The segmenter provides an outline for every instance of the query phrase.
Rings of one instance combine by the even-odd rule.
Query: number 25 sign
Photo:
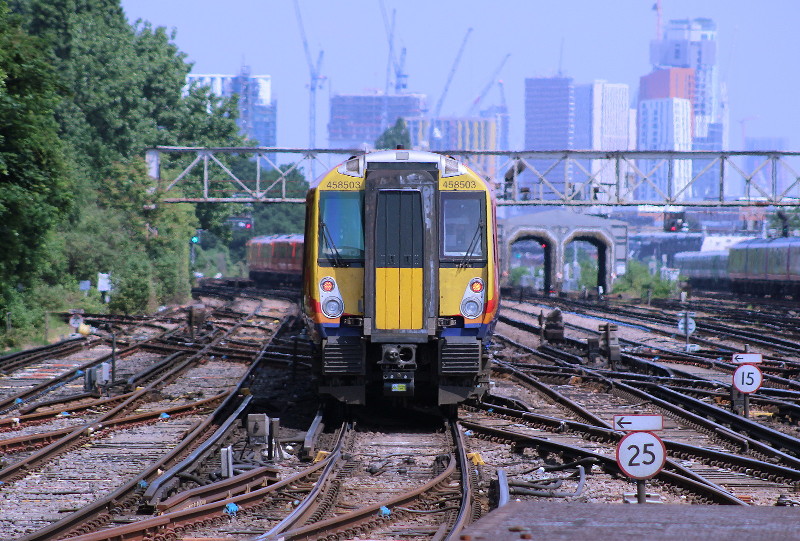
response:
[[[661,439],[653,433],[647,432],[631,432],[621,439],[616,448],[616,456],[617,462],[624,474],[633,479],[643,480],[653,477],[661,471],[666,461],[666,449]]]

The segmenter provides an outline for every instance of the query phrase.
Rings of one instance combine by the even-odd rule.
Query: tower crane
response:
[[[316,93],[317,89],[321,88],[324,77],[320,75],[324,52],[322,49],[319,53],[316,64],[313,63],[310,49],[303,24],[302,17],[298,0],[295,0],[294,3],[296,15],[303,43],[306,58],[310,74],[310,81],[309,86],[310,94],[309,117],[309,148],[315,148],[316,116]]]
[[[435,108],[433,114],[430,119],[430,125],[428,137],[430,148],[434,148],[433,139],[441,137],[442,136],[435,137],[437,130],[435,126],[435,121],[439,118],[445,98],[450,86],[451,82],[459,63],[469,37],[473,29],[472,28],[468,28],[450,70],[443,90],[438,100]]]
[[[473,29],[472,28],[468,28],[449,73],[443,90],[441,94],[434,110],[433,118],[438,118],[441,112],[442,107],[453,77],[455,73],[469,37]]]
[[[389,20],[383,0],[381,0],[380,5],[384,23],[386,29],[389,47],[389,64],[387,67],[387,77],[386,92],[388,93],[390,83],[389,78],[390,68],[394,69],[394,92],[399,93],[406,89],[408,76],[404,71],[405,67],[406,49],[404,46],[401,50],[399,61],[395,56],[395,46],[394,42],[395,30],[396,10],[392,10],[391,22]]]
[[[509,118],[508,110],[503,80],[499,80],[497,81],[500,98],[500,104],[498,111],[501,120],[500,135],[500,148],[504,150],[509,150],[508,126]]]
[[[477,110],[480,103],[495,83],[500,72],[511,55],[507,53],[492,74],[488,82],[484,87],[479,94],[473,101],[467,114],[467,116],[473,116]]]

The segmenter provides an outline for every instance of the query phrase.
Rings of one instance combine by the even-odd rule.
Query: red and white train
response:
[[[280,286],[295,286],[299,288],[302,282],[303,258],[303,235],[296,234],[294,235],[276,235],[255,237],[249,240],[246,245],[247,261],[250,279],[259,284],[275,287]]]

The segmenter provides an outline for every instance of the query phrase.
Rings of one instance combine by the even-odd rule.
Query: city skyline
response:
[[[584,0],[552,5],[541,2],[508,1],[493,9],[477,2],[442,2],[432,6],[415,0],[395,4],[386,0],[387,11],[396,10],[396,49],[407,47],[408,92],[427,94],[429,106],[438,100],[467,28],[474,28],[442,108],[442,116],[464,116],[506,53],[512,54],[498,78],[503,80],[509,107],[512,149],[523,149],[524,109],[524,78],[553,76],[560,72],[573,78],[577,85],[599,80],[628,84],[634,94],[640,78],[653,70],[649,57],[650,42],[656,35],[656,14],[650,1],[611,10]],[[309,73],[292,2],[269,4],[252,0],[232,0],[223,11],[210,2],[179,0],[125,0],[121,3],[132,23],[138,18],[178,31],[175,42],[194,64],[194,73],[237,73],[244,64],[250,66],[253,73],[270,74],[278,104],[278,146],[305,147],[308,141],[308,87]],[[793,130],[800,122],[800,113],[791,101],[796,74],[791,69],[790,52],[800,49],[800,38],[791,31],[792,14],[800,14],[800,4],[780,0],[757,6],[745,1],[728,2],[663,0],[663,27],[672,19],[706,17],[715,21],[718,30],[720,80],[727,83],[730,114],[730,149],[743,149],[743,137],[770,137],[787,139],[790,151],[800,142]],[[317,134],[327,134],[329,96],[384,90],[386,81],[388,46],[379,3],[364,0],[349,2],[350,10],[316,0],[301,0],[300,5],[313,56],[326,51],[321,72],[328,83],[317,93]],[[500,96],[495,85],[484,98],[481,107],[496,105]],[[318,136],[318,146],[324,146],[328,139]],[[757,25],[756,20],[770,20],[770,25]]]

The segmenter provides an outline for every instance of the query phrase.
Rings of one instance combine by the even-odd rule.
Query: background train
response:
[[[304,240],[302,235],[273,235],[255,237],[246,242],[246,253],[249,275],[250,279],[259,284],[273,287],[284,286],[300,287],[302,280],[303,252],[303,244]]]
[[[366,404],[389,398],[393,403],[424,406],[451,405],[484,393],[488,385],[488,360],[484,346],[494,324],[499,301],[498,294],[495,208],[491,190],[481,177],[454,159],[433,153],[398,149],[355,156],[320,177],[307,194],[304,273],[304,310],[311,337],[317,347],[315,367],[320,393],[347,404]]]
[[[769,239],[752,239],[740,242],[730,247],[729,251],[703,252],[682,252],[675,255],[675,266],[680,270],[680,274],[688,278],[690,284],[700,288],[722,290],[761,295],[784,296],[789,295],[800,299],[800,237],[782,237]]]

